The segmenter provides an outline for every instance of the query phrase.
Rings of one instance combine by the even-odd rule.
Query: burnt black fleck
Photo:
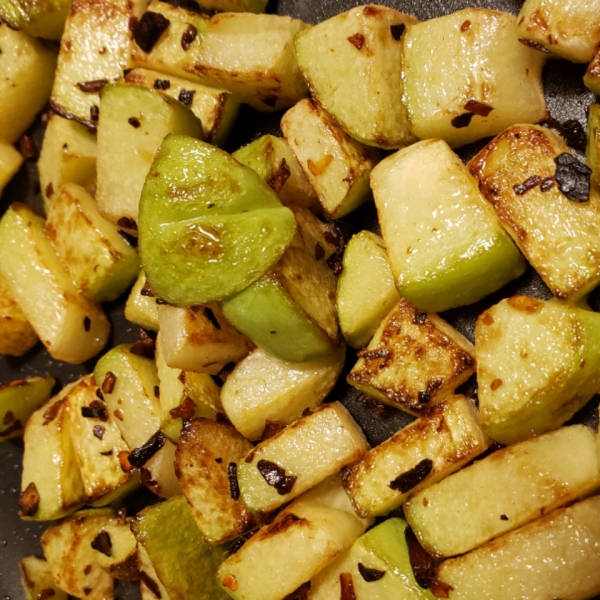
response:
[[[555,158],[556,168],[555,178],[559,188],[564,195],[570,200],[577,202],[585,202],[589,200],[590,188],[590,181],[591,169],[582,163],[569,153],[562,153]]]

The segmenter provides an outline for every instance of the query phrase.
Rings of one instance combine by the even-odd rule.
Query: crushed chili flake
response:
[[[165,90],[169,89],[171,84],[170,80],[164,79],[156,79],[153,84],[154,89],[161,90]]]
[[[133,127],[137,129],[138,128],[141,126],[141,123],[139,119],[135,117],[132,117],[128,118],[128,123]]]
[[[274,436],[278,433],[283,430],[284,426],[280,423],[275,421],[266,420],[265,427],[263,431],[261,439],[263,441],[270,438]]]
[[[429,403],[431,399],[431,395],[428,391],[424,391],[422,390],[418,392],[418,399],[419,403],[424,404]]]
[[[96,418],[104,422],[108,421],[108,411],[105,403],[99,400],[94,400],[87,406],[81,407],[81,411],[82,417],[87,418]]]
[[[101,91],[108,83],[108,79],[98,79],[89,81],[79,82],[75,85],[79,88],[78,89],[86,93],[95,93]]]
[[[102,392],[109,394],[113,392],[117,379],[115,373],[111,371],[107,371],[101,387]]]
[[[513,185],[513,189],[516,195],[521,195],[541,184],[542,178],[537,175],[532,175],[521,184],[517,184]]]
[[[196,409],[196,405],[188,395],[180,405],[170,410],[169,413],[173,418],[181,418],[185,420],[189,420],[195,415]]]
[[[391,353],[388,349],[380,349],[370,350],[367,348],[361,348],[356,353],[357,357],[367,360],[383,359],[387,359],[390,357]]]
[[[37,488],[34,482],[31,482],[20,495],[17,503],[23,516],[31,516],[35,515],[38,509],[40,498]]]
[[[104,427],[99,425],[95,425],[93,428],[93,435],[99,439],[102,440],[105,432],[105,428]]]
[[[365,36],[359,33],[357,33],[347,38],[348,41],[359,50],[361,50],[365,41]]]
[[[35,142],[31,137],[27,135],[23,135],[19,141],[19,150],[21,154],[25,160],[32,160],[37,158],[39,154]]]
[[[464,105],[464,109],[478,116],[486,117],[492,112],[493,108],[487,104],[471,99]]]

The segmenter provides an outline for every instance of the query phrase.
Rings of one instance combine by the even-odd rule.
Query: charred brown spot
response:
[[[117,379],[117,378],[114,372],[108,371],[105,375],[101,388],[102,392],[109,394],[113,392]]]
[[[162,597],[158,583],[151,578],[143,569],[140,573],[140,580],[157,599],[160,600]]]
[[[540,185],[540,189],[542,192],[546,192],[550,190],[554,185],[556,181],[554,177],[553,176],[550,176],[542,178]]]
[[[550,53],[550,51],[540,44],[532,40],[530,40],[519,38],[518,41],[523,44],[535,50],[545,53]]]
[[[475,113],[470,112],[466,112],[453,118],[451,121],[451,125],[455,128],[459,129],[468,127]]]
[[[285,470],[275,463],[262,459],[257,462],[257,469],[268,484],[269,485],[275,488],[279,495],[285,495],[291,492],[297,479],[297,476],[287,476]]]
[[[500,520],[507,521],[509,520],[508,516],[506,514],[502,514],[501,516],[500,514]]]
[[[100,440],[102,440],[105,432],[105,428],[104,427],[99,425],[95,425],[93,428],[93,435],[99,439]]]
[[[91,547],[96,550],[108,557],[111,557],[112,553],[112,541],[109,534],[103,529],[94,539],[91,543]]]
[[[542,181],[541,177],[537,175],[533,175],[527,179],[522,183],[513,185],[513,189],[516,195],[522,195],[539,185]]]
[[[92,570],[92,566],[90,563],[88,566],[87,564],[83,571],[84,575],[86,575],[86,576],[90,574]]]
[[[465,20],[462,24],[460,28],[460,30],[463,34],[471,28],[471,21],[469,20]]]
[[[390,31],[392,36],[394,40],[399,41],[402,37],[406,28],[406,24],[400,23],[402,24],[391,25],[390,27]]]
[[[397,478],[390,482],[389,487],[394,490],[404,493],[408,492],[419,484],[431,473],[433,466],[433,461],[428,458],[422,460],[414,467],[398,476]]]
[[[141,123],[139,119],[135,117],[132,117],[128,118],[128,123],[133,127],[137,129],[138,128],[141,126]]]
[[[364,349],[359,349],[356,353],[357,356],[366,360],[387,359],[390,357],[391,353],[388,349],[381,348],[381,349],[370,350],[366,348],[362,348]]]
[[[54,190],[52,182],[50,182],[46,187],[45,192],[47,197],[49,198],[54,194]]]
[[[43,425],[46,425],[55,419],[62,405],[62,401],[58,401],[48,408],[43,415],[44,421]]]
[[[146,53],[150,52],[168,27],[171,22],[161,14],[147,10],[142,16],[133,31],[133,37],[138,46]]]
[[[486,325],[491,325],[494,323],[494,319],[492,315],[488,312],[486,312],[482,315],[481,319],[482,323]]]
[[[418,394],[418,400],[420,404],[425,404],[429,403],[431,399],[431,395],[429,392],[425,391],[419,391]]]
[[[146,282],[140,291],[140,295],[146,297],[155,298],[156,296],[155,294],[150,287],[150,285]]]
[[[486,117],[492,112],[493,108],[487,104],[471,99],[464,105],[464,109],[478,116]]]
[[[347,38],[348,41],[355,47],[359,50],[361,50],[364,44],[365,40],[365,38],[363,34],[357,33]]]
[[[20,495],[18,501],[18,505],[23,516],[34,516],[38,510],[40,499],[39,493],[34,482],[31,482]]]
[[[426,589],[430,588],[435,576],[435,566],[432,556],[427,553],[420,544],[411,528],[407,527],[405,530],[405,538],[409,554],[409,559],[413,572],[416,581],[419,586]]]
[[[104,452],[100,452],[100,455],[105,456],[112,456],[113,452],[112,448],[111,450],[106,451]]]
[[[154,89],[161,90],[166,90],[170,88],[170,80],[164,79],[156,79],[153,84]]]
[[[98,92],[102,90],[104,86],[108,84],[108,79],[97,79],[99,80],[94,80],[82,82],[78,82],[76,85],[81,92],[90,93],[94,93]]]
[[[21,431],[23,428],[23,426],[20,420],[15,420],[5,429],[0,431],[0,438],[4,437],[8,437],[11,434],[15,432]]]
[[[490,387],[492,391],[494,391],[500,387],[501,385],[502,387],[503,381],[500,379],[495,379],[491,382]]]
[[[352,573],[344,572],[339,575],[341,595],[340,593],[340,600],[356,600],[356,595],[353,583]]]
[[[532,314],[538,312],[542,308],[544,304],[541,300],[527,296],[515,296],[508,299],[507,302],[510,306],[518,310]]]
[[[270,438],[274,436],[284,429],[283,425],[281,423],[274,421],[266,420],[264,429],[262,435],[262,441]]]
[[[134,468],[129,461],[129,452],[124,450],[124,451],[119,452],[118,458],[122,471],[128,473]]]
[[[224,577],[222,581],[222,585],[232,591],[236,591],[238,586],[237,581],[234,575],[229,574]]]
[[[128,459],[130,464],[137,468],[141,468],[149,460],[163,447],[166,441],[166,436],[159,430],[151,436],[147,442],[138,448],[134,449],[129,455]]]
[[[92,588],[86,587],[82,590],[84,591],[84,595],[87,596],[92,592]]]
[[[384,577],[386,571],[366,567],[365,565],[360,562],[358,564],[358,570],[363,579],[367,582],[372,582],[377,581]]]
[[[234,462],[230,462],[228,465],[227,472],[229,484],[231,498],[236,501],[239,500],[240,492],[237,474],[237,464]]]
[[[23,135],[19,141],[19,149],[20,153],[25,160],[31,160],[37,158],[38,154],[38,150],[34,141],[31,137],[27,135]]]
[[[319,260],[322,259],[325,254],[324,248],[317,242],[315,246],[315,260]]]
[[[311,591],[311,582],[307,581],[300,586],[290,594],[285,597],[284,600],[308,600],[310,589]]]
[[[287,181],[291,174],[291,171],[289,167],[285,158],[283,158],[278,168],[277,172],[266,180],[267,184],[273,189],[275,193],[279,194],[279,193]]]
[[[181,102],[185,105],[189,107],[192,104],[195,93],[195,90],[192,90],[182,89],[179,94],[178,99]]]
[[[421,325],[425,323],[427,319],[427,313],[422,312],[418,312],[414,314],[413,319],[412,319],[414,324],[418,324]]]
[[[561,192],[570,200],[576,202],[585,202],[589,200],[590,190],[591,186],[590,177],[592,170],[586,165],[580,162],[577,158],[570,154],[565,152],[555,157],[556,170],[555,177],[556,182]]]
[[[203,309],[204,314],[209,321],[216,330],[220,330],[221,326],[215,315],[213,310],[206,306]]]
[[[106,405],[102,401],[98,400],[94,400],[87,406],[81,407],[81,413],[84,418],[96,418],[104,422],[108,421],[108,411]]]
[[[92,105],[90,108],[90,120],[95,123],[99,120],[99,107],[96,105]]]
[[[136,230],[138,229],[137,224],[134,219],[124,216],[118,219],[117,223],[119,227],[122,227],[126,229]]]
[[[170,410],[169,413],[175,419],[179,418],[187,420],[192,418],[195,414],[196,410],[196,405],[190,397],[186,397],[182,403],[178,406]]]
[[[182,35],[181,40],[181,46],[184,51],[188,51],[191,45],[197,37],[198,32],[196,27],[192,24],[188,24],[188,26]]]
[[[155,341],[144,329],[140,328],[139,333],[139,340],[132,345],[130,349],[131,354],[138,355],[145,358],[154,359],[155,357]]]
[[[293,525],[297,523],[304,523],[305,519],[299,517],[292,513],[287,512],[277,519],[271,524],[266,532],[266,536],[271,537],[279,534],[287,530]]]

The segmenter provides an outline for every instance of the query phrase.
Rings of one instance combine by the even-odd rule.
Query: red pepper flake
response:
[[[149,283],[147,282],[146,282],[140,291],[140,295],[146,297],[155,298],[156,296],[155,294],[150,287]]]
[[[117,224],[120,227],[127,229],[136,230],[138,229],[137,224],[133,219],[129,217],[123,216],[118,219]]]
[[[500,514],[500,520],[507,521],[509,520],[508,516],[506,514],[502,514],[501,516]]]
[[[181,89],[178,98],[178,100],[188,107],[192,105],[193,99],[195,94],[195,90]]]
[[[35,515],[39,507],[40,497],[36,486],[34,482],[31,482],[21,494],[18,500],[18,505],[23,516],[31,516]]]
[[[104,422],[108,421],[108,413],[106,405],[102,401],[98,400],[94,400],[87,406],[81,407],[81,413],[84,418],[96,418]]]
[[[234,575],[229,574],[224,577],[222,581],[222,585],[232,591],[236,591],[238,586],[237,581]]]
[[[155,340],[151,337],[147,331],[140,327],[139,334],[140,339],[131,346],[130,353],[136,355],[151,359],[155,359]]]
[[[124,417],[123,413],[121,409],[117,409],[113,411],[113,415],[121,421],[125,420],[124,419]]]
[[[407,544],[409,555],[409,559],[413,572],[416,581],[419,586],[426,589],[431,587],[435,577],[435,565],[432,557],[420,544],[412,529],[408,526],[405,530],[405,539]]]
[[[500,379],[496,379],[492,381],[490,385],[491,390],[494,391],[500,387],[503,383],[504,382]]]
[[[267,178],[266,183],[273,189],[275,193],[279,194],[279,193],[291,175],[291,171],[285,159],[283,157],[276,173],[272,177]]]
[[[90,574],[92,570],[92,565],[86,565],[86,566],[83,571],[84,575],[86,575],[86,576]]]
[[[464,105],[464,109],[478,116],[487,117],[492,111],[494,108],[486,104],[473,99],[471,99]]]
[[[262,459],[257,462],[257,469],[269,485],[275,488],[279,495],[285,495],[291,492],[297,479],[297,476],[287,476],[285,470],[275,463]]]
[[[128,123],[133,127],[137,129],[138,128],[141,126],[140,120],[138,118],[134,117],[130,117],[129,119],[128,117]]]
[[[170,410],[169,413],[173,418],[180,418],[185,420],[189,420],[195,415],[196,409],[196,405],[190,397],[186,397],[182,403],[178,406]]]
[[[23,135],[19,141],[19,149],[21,154],[25,160],[29,160],[36,159],[38,155],[38,151],[36,145],[34,141],[31,137],[27,135]]]
[[[129,455],[129,452],[124,450],[124,451],[119,452],[118,458],[119,460],[122,471],[126,473],[130,472],[133,468],[128,459]]]
[[[99,425],[95,425],[93,428],[93,435],[99,439],[102,440],[105,432],[105,428],[104,427]]]
[[[108,557],[112,557],[112,541],[109,534],[103,529],[94,539],[91,543],[91,547],[96,550]]]
[[[191,45],[197,37],[198,32],[196,27],[192,24],[188,24],[188,26],[182,35],[181,40],[181,46],[184,51],[188,51]]]
[[[140,468],[148,462],[164,445],[166,441],[166,436],[159,430],[151,436],[147,442],[138,448],[135,449],[130,453],[128,458],[129,462],[133,467]]]
[[[395,479],[390,482],[389,487],[404,494],[412,489],[422,482],[431,472],[433,467],[433,461],[427,458],[420,461],[416,466],[400,475]]]
[[[372,582],[377,581],[381,579],[386,575],[386,571],[379,570],[374,568],[370,568],[366,567],[363,563],[359,562],[358,565],[358,570],[363,579],[367,582]]]
[[[237,464],[234,462],[229,462],[227,469],[227,473],[229,482],[230,494],[231,498],[236,501],[240,498],[240,492],[238,480],[237,475]]]
[[[116,384],[117,378],[114,372],[107,371],[103,382],[101,386],[101,391],[108,394],[112,393]]]
[[[76,85],[78,89],[86,93],[96,93],[102,90],[104,86],[108,84],[108,79],[97,79],[99,80],[94,80],[82,82],[78,82]]]
[[[451,125],[455,128],[459,129],[468,127],[474,115],[472,112],[467,112],[453,118],[451,121]]]
[[[406,28],[406,24],[400,23],[402,24],[391,25],[390,27],[390,31],[392,36],[394,40],[398,41],[401,39],[404,32]]]
[[[340,573],[339,577],[341,590],[340,600],[356,600],[356,594],[354,588],[352,574],[347,572],[343,573]]]
[[[365,36],[359,33],[357,33],[347,38],[348,41],[359,50],[361,50],[365,41]]]
[[[92,588],[86,587],[82,590],[84,591],[84,595],[87,596],[92,592]]]
[[[142,15],[140,20],[135,26],[133,33],[133,38],[139,47],[146,53],[150,52],[171,23],[168,19],[159,13],[148,11]]]
[[[521,184],[513,185],[513,189],[516,195],[523,195],[528,191],[534,188],[540,184],[542,180],[540,176],[536,175],[532,175]]]
[[[460,28],[460,30],[463,34],[464,33],[470,29],[472,24],[470,20],[465,20],[462,24]]]

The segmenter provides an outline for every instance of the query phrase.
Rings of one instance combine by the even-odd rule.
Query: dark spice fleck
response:
[[[323,247],[317,242],[315,246],[315,258],[316,260],[320,260],[324,256],[325,252]]]
[[[556,168],[555,179],[561,192],[570,200],[577,202],[585,202],[589,200],[590,188],[590,181],[591,169],[582,163],[569,153],[562,153],[555,158]]]
[[[514,192],[518,195],[523,195],[528,191],[534,188],[540,184],[542,180],[540,176],[536,175],[532,175],[521,184],[512,185]]]
[[[376,569],[367,567],[360,562],[358,564],[358,570],[362,577],[366,582],[372,582],[377,581],[384,577],[387,571],[383,571]]]
[[[430,587],[435,577],[435,566],[432,556],[427,553],[420,544],[411,528],[407,527],[405,530],[405,539],[407,544],[409,555],[409,559],[415,579],[419,586],[426,589]]]
[[[431,398],[431,396],[429,392],[425,391],[419,391],[418,393],[418,397],[419,403],[424,404],[430,402]]]
[[[107,371],[103,382],[101,388],[102,392],[109,394],[113,392],[117,379],[116,375],[112,371]]]
[[[420,461],[416,466],[397,477],[397,478],[390,482],[389,487],[394,490],[404,493],[408,492],[424,480],[430,473],[433,467],[433,461],[427,458]]]
[[[547,176],[549,177],[542,178],[540,185],[540,190],[543,192],[549,191],[554,185],[555,183],[555,178],[552,176]]]
[[[50,182],[46,187],[45,192],[47,197],[49,198],[54,194],[54,190],[52,182]]]
[[[99,453],[103,456],[111,456],[113,454],[113,450],[112,449],[104,452]]]
[[[221,326],[215,315],[213,310],[207,306],[203,307],[203,311],[206,317],[210,322],[216,330],[220,330]]]
[[[240,499],[240,492],[238,480],[237,475],[237,464],[234,462],[230,462],[227,468],[227,472],[229,484],[231,498],[236,501]]]
[[[102,401],[98,400],[93,400],[89,406],[85,406],[81,407],[81,413],[84,418],[97,418],[105,423],[108,419],[108,413],[106,405]]]
[[[348,41],[359,50],[361,50],[363,46],[365,39],[364,35],[360,34],[361,33],[357,33],[347,38]]]
[[[486,104],[473,99],[471,99],[464,105],[464,109],[478,116],[487,117],[492,111],[494,108]]]
[[[138,244],[138,239],[134,236],[119,228],[118,230],[117,230],[120,236],[132,247],[137,248]]]
[[[502,514],[501,516],[500,514],[500,520],[507,521],[509,520],[508,516],[506,514]]]
[[[91,319],[87,316],[85,316],[83,322],[84,329],[87,333],[88,332],[90,331],[91,323]]]
[[[540,44],[532,40],[530,40],[519,38],[518,41],[523,44],[535,50],[545,53],[550,53],[550,51]]]
[[[184,51],[188,51],[191,45],[196,38],[198,33],[197,29],[193,24],[188,24],[188,26],[182,35],[181,40],[181,46]]]
[[[128,123],[133,127],[137,129],[138,128],[142,125],[141,124],[138,118],[134,117],[130,117],[128,120]]]
[[[166,441],[166,437],[160,430],[153,434],[147,442],[138,448],[135,449],[130,453],[128,458],[129,462],[133,467],[140,468],[158,452],[164,445]]]
[[[35,515],[38,509],[40,498],[37,488],[34,482],[31,482],[20,495],[18,501],[18,505],[23,516],[31,516]]]
[[[131,354],[142,356],[146,358],[153,359],[155,358],[155,340],[149,335],[147,331],[140,327],[139,334],[139,340],[132,345],[130,349]]]
[[[94,80],[82,82],[78,82],[76,85],[78,89],[86,93],[94,93],[98,92],[102,90],[104,86],[108,84],[108,79],[97,79],[99,80]]]
[[[129,217],[123,216],[118,219],[117,224],[120,227],[127,229],[136,230],[138,229],[137,224],[133,219]]]
[[[390,27],[390,31],[392,36],[394,40],[398,41],[401,39],[404,32],[406,28],[405,24],[397,24],[395,25],[391,25]]]
[[[25,160],[31,160],[36,159],[38,155],[38,151],[35,143],[33,139],[27,135],[23,135],[19,141],[19,149],[20,153]]]
[[[420,313],[416,313],[413,317],[413,323],[418,324],[424,324],[427,319],[427,313],[419,312]]]
[[[150,287],[150,286],[148,282],[146,282],[140,291],[140,295],[141,295],[145,297],[155,298],[156,296],[155,294]]]
[[[155,398],[160,398],[160,388],[157,384],[157,386],[154,386],[153,390]]]
[[[451,122],[452,126],[458,129],[468,127],[475,113],[470,112],[466,112],[453,118]]]
[[[270,438],[274,436],[278,433],[283,430],[284,426],[280,423],[275,421],[266,420],[265,427],[262,434],[262,441]]]
[[[112,541],[109,534],[103,529],[94,539],[91,543],[91,547],[96,550],[108,557],[112,557]]]
[[[257,462],[257,468],[260,473],[268,484],[276,489],[279,495],[285,495],[291,492],[297,479],[297,476],[287,476],[283,468],[272,462],[262,459]]]
[[[336,277],[339,277],[343,271],[343,262],[338,260],[334,262],[331,266],[333,273]]]
[[[146,53],[151,51],[171,22],[161,14],[147,10],[142,16],[133,31],[133,37],[138,46]]]
[[[469,20],[465,20],[462,24],[460,28],[460,30],[463,34],[471,28],[471,21]]]
[[[274,175],[267,178],[266,183],[273,189],[275,193],[279,194],[279,193],[292,173],[284,157],[279,166],[277,171]]]
[[[92,588],[86,587],[84,589],[83,587],[84,595],[87,596],[92,592]]]
[[[347,572],[343,572],[345,573],[340,573],[339,577],[341,590],[340,600],[356,600],[356,594],[354,588],[352,574]]]
[[[141,570],[140,573],[140,580],[150,591],[158,600],[161,600],[162,596],[157,582],[152,579],[145,571]]]
[[[102,440],[105,432],[105,428],[103,426],[99,425],[95,425],[93,428],[93,435],[99,439]]]
[[[90,108],[90,118],[92,122],[97,122],[99,118],[99,107],[96,105],[92,105]]]
[[[223,458],[219,457],[215,459],[215,462],[218,464],[222,464],[223,460]]]
[[[192,104],[195,93],[195,90],[193,90],[181,89],[178,98],[178,100],[188,107]]]
[[[186,397],[182,403],[178,406],[170,410],[169,413],[173,418],[191,419],[195,415],[196,409],[196,405],[190,397]]]
[[[154,89],[161,90],[166,90],[170,88],[170,80],[164,79],[156,79],[153,84]]]

